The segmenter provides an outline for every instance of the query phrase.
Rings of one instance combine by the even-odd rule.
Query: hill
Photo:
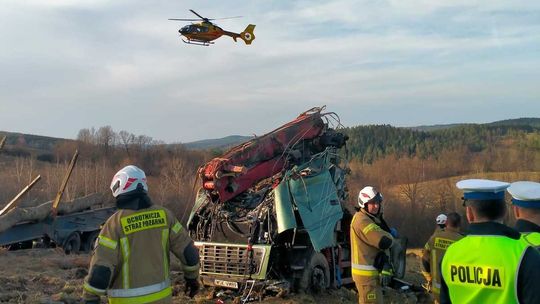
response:
[[[27,157],[31,155],[35,156],[48,154],[52,152],[58,144],[72,141],[74,140],[37,135],[0,131],[0,138],[6,135],[6,141],[2,153],[7,155],[16,156],[22,156]]]
[[[526,134],[540,134],[540,118],[519,118],[497,121],[484,124],[446,124],[400,128],[389,125],[365,125],[349,127],[344,129],[350,138],[348,145],[352,156],[356,157],[363,161],[370,162],[385,155],[395,153],[399,155],[416,156],[436,155],[446,149],[454,149],[458,146],[465,146],[473,152],[481,151],[488,146],[501,140],[505,137]],[[0,136],[7,135],[5,153],[16,155],[35,155],[51,153],[58,144],[72,141],[73,140],[44,136],[0,131]],[[222,138],[208,139],[184,143],[184,147],[190,150],[225,150],[253,138],[252,136],[233,135]],[[115,143],[120,145],[120,139]]]
[[[492,122],[487,125],[498,126],[529,126],[537,128],[540,128],[540,118],[519,118],[517,119],[510,119]]]
[[[219,149],[226,149],[234,146],[254,138],[251,136],[232,135],[223,138],[213,139],[208,139],[202,140],[186,143],[183,144],[187,149],[196,150]]]
[[[447,128],[441,128],[430,131],[415,130],[410,128],[399,128],[388,125],[374,125],[350,127],[343,130],[349,135],[348,146],[352,156],[368,163],[390,154],[395,154],[399,157],[403,156],[436,157],[443,151],[454,150],[464,148],[473,153],[483,151],[488,148],[503,144],[507,145],[514,144],[523,148],[540,149],[540,127],[536,125],[540,123],[540,119],[520,119],[514,120],[501,121],[485,124],[462,124]]]
[[[423,131],[427,132],[441,130],[446,129],[463,126],[469,125],[471,124],[460,123],[456,123],[458,124],[443,124],[429,125],[425,125],[410,127],[405,127],[414,131]]]
[[[484,124],[465,123],[447,124],[425,125],[410,127],[406,128],[416,131],[423,131],[428,132],[449,129],[457,127],[470,126],[478,125],[501,126],[523,126],[540,127],[540,118],[519,118],[513,119],[502,120]]]

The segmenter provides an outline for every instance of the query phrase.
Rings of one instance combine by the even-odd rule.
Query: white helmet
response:
[[[358,199],[358,203],[361,208],[364,208],[366,203],[367,203],[375,199],[379,202],[381,202],[383,198],[382,194],[376,190],[377,189],[371,186],[366,186],[359,192]]]
[[[145,193],[148,189],[145,172],[133,165],[130,165],[125,167],[116,173],[113,178],[110,186],[112,193],[115,198],[120,195],[133,191],[137,189],[139,184],[141,185]]]
[[[447,216],[444,214],[439,214],[436,218],[436,223],[439,225],[445,225],[447,221]]]

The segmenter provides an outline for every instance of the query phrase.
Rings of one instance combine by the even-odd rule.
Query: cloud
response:
[[[451,118],[448,113],[462,113],[463,107],[472,106],[462,119],[485,119],[518,113],[538,113],[540,109],[535,81],[539,76],[537,46],[540,41],[540,5],[532,1],[381,1],[323,0],[246,2],[233,0],[224,5],[209,1],[53,1],[9,1],[0,6],[0,62],[2,69],[0,76],[0,129],[74,138],[80,128],[107,125],[169,141],[185,141],[236,134],[264,133],[313,106],[327,104],[329,110],[342,114],[347,124],[380,123],[411,125],[430,123],[446,123]],[[240,32],[249,23],[256,24],[254,44],[247,46],[228,37],[220,38],[213,47],[187,46],[180,41],[177,30],[185,23],[168,21],[167,18],[191,18],[190,8],[210,18],[241,15],[245,18],[217,21],[226,30]],[[375,116],[360,115],[367,107],[376,107]],[[28,119],[21,121],[14,113],[26,113]],[[522,102],[519,109],[510,106],[512,102]]]

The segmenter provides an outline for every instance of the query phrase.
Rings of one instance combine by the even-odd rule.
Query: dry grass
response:
[[[67,256],[50,249],[33,249],[5,253],[2,257],[0,265],[0,303],[80,303],[82,294],[82,284],[87,271],[90,255],[79,255]],[[280,304],[322,303],[327,304],[339,303],[344,304],[350,304],[357,303],[357,293],[353,290],[345,288],[330,290],[317,295],[303,293],[299,294],[290,294],[279,297],[269,297],[264,299],[263,303]],[[172,280],[175,284],[173,290],[173,303],[208,304],[215,304],[217,299],[213,297],[215,291],[210,288],[203,288],[199,294],[193,299],[186,297],[183,292],[183,282],[181,273],[173,271]],[[422,283],[422,277],[419,272],[420,262],[419,255],[422,249],[410,249],[407,254],[408,272],[405,279],[416,284]],[[385,296],[385,303],[430,303],[420,295],[398,293],[389,289]],[[224,299],[224,303],[240,303],[240,298],[232,296]],[[105,298],[101,303],[106,303]]]

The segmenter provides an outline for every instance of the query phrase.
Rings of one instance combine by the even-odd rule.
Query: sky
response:
[[[171,143],[184,142],[235,135],[261,135],[293,119],[300,113],[313,107],[326,105],[326,110],[339,114],[342,125],[389,124],[397,127],[466,122],[481,123],[520,117],[540,117],[540,1],[409,0],[371,1],[356,0],[256,1],[70,0],[3,0],[0,8],[0,130],[75,139],[80,129],[110,125],[115,131],[123,130]],[[189,8],[210,19],[240,15],[244,18],[215,21],[226,31],[240,32],[250,23],[255,24],[255,39],[250,46],[225,36],[209,47],[186,45],[179,39],[178,28],[190,22],[173,22],[167,18],[195,18]]]

